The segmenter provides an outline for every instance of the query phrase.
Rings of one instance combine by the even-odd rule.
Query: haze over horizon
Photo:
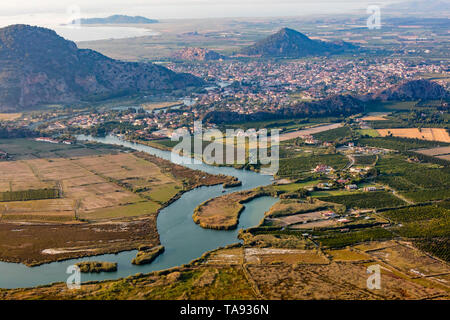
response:
[[[0,27],[20,23],[45,26],[52,26],[67,23],[77,17],[76,11],[80,12],[78,16],[82,18],[103,17],[114,14],[139,15],[154,19],[177,19],[233,17],[267,17],[298,16],[316,14],[334,14],[353,13],[364,11],[367,6],[375,4],[382,6],[400,2],[408,2],[412,0],[387,0],[369,1],[347,0],[343,1],[337,0],[318,0],[314,1],[304,0],[283,0],[279,1],[271,0],[240,0],[221,1],[209,0],[129,0],[125,6],[122,1],[114,0],[101,0],[94,2],[86,0],[70,1],[45,0],[37,1],[30,1],[20,0],[12,2],[0,3]]]

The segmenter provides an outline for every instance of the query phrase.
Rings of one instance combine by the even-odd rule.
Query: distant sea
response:
[[[112,39],[119,39],[137,37],[158,35],[160,33],[148,29],[133,27],[105,26],[82,26],[78,27],[72,26],[58,26],[54,27],[49,27],[54,30],[61,36],[65,38],[76,42],[89,41],[103,40]]]
[[[92,26],[85,25],[77,26],[67,24],[72,18],[62,15],[48,15],[42,14],[14,16],[1,16],[0,12],[0,28],[13,24],[29,24],[29,25],[45,27],[56,31],[61,36],[65,38],[76,42],[87,41],[105,40],[110,39],[118,39],[156,35],[160,34],[150,29],[131,26],[96,25]]]

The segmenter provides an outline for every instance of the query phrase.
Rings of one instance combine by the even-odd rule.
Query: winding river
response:
[[[192,219],[192,214],[196,206],[207,200],[227,193],[250,189],[270,184],[273,177],[259,174],[251,171],[239,170],[227,167],[216,167],[202,164],[184,164],[185,166],[213,174],[224,174],[237,177],[243,184],[239,187],[224,190],[222,186],[201,187],[185,193],[176,201],[162,210],[158,216],[157,226],[161,242],[166,251],[150,264],[141,266],[132,265],[131,261],[135,256],[137,251],[128,251],[115,254],[108,254],[91,257],[61,261],[30,268],[22,264],[0,262],[0,288],[15,288],[30,287],[58,282],[65,282],[68,276],[66,269],[77,262],[90,260],[118,262],[118,271],[113,273],[87,274],[81,274],[81,282],[123,278],[131,275],[165,269],[185,264],[199,257],[206,252],[230,244],[238,242],[237,236],[239,229],[244,229],[257,225],[267,210],[278,200],[272,197],[263,197],[255,199],[245,205],[245,209],[240,218],[239,224],[236,230],[223,231],[204,229],[195,224]],[[172,153],[139,144],[128,142],[113,136],[108,136],[104,138],[95,138],[88,136],[79,136],[79,140],[86,140],[109,144],[121,145],[135,150],[145,152],[172,161]],[[173,155],[180,160],[181,156]]]

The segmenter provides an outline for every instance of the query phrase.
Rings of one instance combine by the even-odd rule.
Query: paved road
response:
[[[349,159],[350,161],[346,166],[344,169],[348,169],[352,167],[355,163],[355,159],[354,156],[350,155],[346,155]]]

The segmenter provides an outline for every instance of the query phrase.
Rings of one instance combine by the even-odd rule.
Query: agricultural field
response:
[[[434,141],[438,141],[448,143],[450,143],[450,136],[447,130],[443,128],[420,128],[422,129],[414,128],[396,128],[394,129],[377,129],[377,131],[382,137],[391,136],[403,138],[416,139]]]
[[[335,190],[322,190],[310,192],[310,196],[313,198],[327,197],[336,196],[350,195],[362,193],[362,191],[358,190],[351,190],[341,189],[337,189]]]
[[[399,245],[373,251],[370,254],[375,257],[380,259],[385,262],[396,267],[398,269],[412,277],[421,276],[431,276],[437,274],[446,273],[450,272],[450,269],[447,264],[431,257],[410,246],[399,244]]]
[[[278,120],[256,121],[232,124],[227,124],[225,128],[236,129],[240,129],[244,130],[253,129],[257,130],[262,129],[280,129],[283,133],[295,131],[301,129],[305,127],[312,127],[321,124],[315,120],[301,119],[282,119]],[[323,121],[323,119],[317,119],[317,121]]]
[[[158,166],[151,162],[135,156],[127,154],[118,154],[120,155],[108,156],[104,159],[92,158],[83,158],[76,161],[80,166],[98,176],[103,177],[145,198],[157,203],[163,204],[176,195],[182,188],[182,184],[169,174],[162,172]]]
[[[322,220],[324,220],[324,214],[329,212],[327,209],[322,211],[314,211],[305,213],[295,214],[283,217],[277,218],[266,218],[267,221],[270,221],[271,225],[285,227],[290,226],[290,227],[301,224],[302,227],[307,224]],[[309,227],[304,227],[307,228]]]
[[[428,238],[416,240],[414,243],[415,246],[421,250],[441,259],[446,262],[450,263],[450,257],[449,240],[449,236],[447,235],[443,237]]]
[[[283,199],[274,204],[266,214],[266,219],[272,219],[313,212],[315,213],[327,210],[340,211],[344,208],[333,203],[329,203],[321,201],[316,199],[311,202],[301,200],[293,199]]]
[[[373,112],[361,118],[361,120],[366,121],[383,121],[387,120],[386,116],[390,114],[386,112]]]
[[[22,113],[0,113],[0,122],[5,121],[13,121],[18,119],[22,117]]]
[[[378,158],[376,155],[354,155],[355,163],[355,165],[366,166],[375,164]]]
[[[0,190],[4,196],[20,191],[41,190],[42,196],[34,201],[14,201],[2,202],[0,196],[0,208],[3,219],[17,219],[21,216],[34,217],[38,220],[42,217],[47,220],[52,216],[64,213],[71,213],[73,219],[83,219],[92,220],[108,218],[117,218],[153,214],[181,191],[200,185],[198,172],[170,165],[163,171],[160,166],[161,160],[149,157],[145,159],[133,154],[119,154],[69,159],[59,158],[0,162]],[[54,199],[44,200],[49,198],[43,191],[52,188],[60,188],[61,195]],[[220,183],[230,180],[224,177],[216,177],[209,175],[212,179],[205,179],[205,183]],[[176,178],[169,170],[176,169],[180,178]],[[181,182],[190,175],[191,181]]]
[[[362,243],[370,241],[378,241],[391,239],[395,237],[393,233],[387,229],[380,227],[376,226],[369,228],[357,229],[346,232],[340,232],[333,230],[324,230],[314,231],[313,234],[317,240],[323,247],[331,249],[342,248],[348,246]]]
[[[408,162],[405,158],[399,155],[383,156],[375,165],[379,172],[376,181],[387,185],[403,195],[407,198],[419,202],[448,198],[450,194],[449,188],[450,184],[450,168],[441,166],[436,164]]]
[[[64,259],[135,249],[141,245],[157,246],[159,241],[156,225],[156,217],[159,210],[183,192],[199,186],[221,184],[231,182],[235,178],[219,175],[212,175],[175,165],[165,160],[141,153],[124,153],[114,149],[103,149],[100,145],[98,154],[92,156],[72,157],[37,158],[0,162],[0,238],[3,239],[0,248],[0,258],[4,261],[20,262],[29,265],[34,265]],[[38,149],[34,142],[26,141],[18,146],[10,144],[19,151],[16,155],[22,156],[26,151],[25,144]],[[114,151],[110,154],[101,154],[108,151]],[[57,151],[48,149],[44,153]],[[50,145],[54,148],[60,145]]]
[[[450,161],[450,154],[446,154],[448,155],[443,155],[437,156],[437,158],[448,161]]]
[[[416,139],[403,138],[395,137],[388,137],[370,138],[366,138],[366,137],[358,139],[358,144],[360,145],[395,150],[402,151],[406,151],[415,149],[440,147],[448,144],[436,141],[431,141]]]
[[[372,260],[371,256],[368,255],[363,252],[360,252],[356,250],[348,248],[344,249],[342,249],[328,250],[324,252],[329,256],[332,261],[341,262],[360,262],[365,261]]]
[[[425,220],[410,222],[403,224],[393,229],[395,233],[404,238],[412,239],[416,240],[421,239],[444,239],[449,237],[450,223],[450,219],[446,218],[437,218]]]
[[[45,159],[27,160],[12,162],[0,163],[0,170],[9,170],[3,167],[12,165],[29,167],[28,175],[33,174],[35,179],[29,179],[30,184],[26,183],[20,175],[17,181],[15,176],[4,175],[3,185],[7,182],[12,186],[12,190],[17,190],[16,185],[20,185],[21,190],[36,189],[37,183],[45,183],[49,185],[59,186],[64,199],[72,203],[70,212],[75,213],[73,219],[79,218],[93,220],[97,219],[96,212],[101,210],[120,207],[126,211],[126,207],[137,203],[151,201],[156,202],[156,200],[148,200],[129,190],[120,186],[138,177],[150,186],[149,177],[152,177],[154,185],[158,188],[165,183],[177,183],[174,179],[163,174],[157,166],[151,163],[146,163],[130,154],[111,155],[90,157],[83,157],[75,159],[68,159],[60,158],[49,160]],[[3,204],[3,219],[7,219],[11,216],[16,217],[21,213],[20,205],[16,201],[11,208],[8,203]],[[42,216],[52,215],[52,211],[48,210],[44,211],[24,211],[28,217],[35,214],[37,219]],[[135,211],[135,215],[139,215],[155,213],[159,206],[155,206],[153,211]],[[109,216],[111,218],[120,218],[121,214]],[[24,205],[29,209],[29,204],[25,200]],[[17,171],[26,174],[27,170]],[[58,212],[64,211],[56,206]],[[126,162],[127,168],[121,164]],[[59,202],[56,198],[53,202]]]
[[[446,220],[450,219],[450,210],[433,205],[429,205],[427,206],[417,206],[385,211],[381,213],[382,216],[396,223],[406,223],[416,221],[428,220],[433,219],[441,219]]]
[[[47,182],[39,177],[35,171],[33,166],[31,166],[29,162],[21,161],[8,162],[2,161],[4,162],[0,162],[0,192],[4,193],[7,192],[12,192],[28,190],[33,189],[41,189],[54,187],[56,183]]]
[[[326,147],[320,146],[315,146],[301,145],[303,141],[301,140],[291,140],[280,143],[280,147],[279,152],[280,159],[291,158],[301,156],[309,156],[326,154],[330,154],[330,149]]]
[[[448,241],[450,226],[450,210],[439,205],[439,202],[434,205],[418,206],[413,206],[399,209],[384,211],[380,213],[383,217],[399,225],[393,231],[403,236],[410,238],[417,238],[415,244],[424,251],[429,253],[448,262],[450,261],[450,249],[448,245]]]
[[[374,208],[376,209],[390,207],[395,207],[400,206],[405,204],[405,202],[395,196],[391,193],[382,191],[378,191],[374,192],[354,193],[350,194],[331,196],[319,197],[320,200],[328,202],[332,202],[344,205],[349,208],[356,208],[361,209]]]
[[[182,105],[182,101],[168,101],[164,102],[157,102],[145,103],[141,104],[141,107],[146,110],[154,110],[168,108]]]
[[[273,189],[278,191],[287,192],[294,192],[304,188],[311,187],[317,185],[317,184],[323,182],[327,182],[324,180],[312,180],[310,181],[300,182],[285,184],[280,184],[272,186]]]
[[[417,105],[419,101],[385,101],[387,102],[374,101],[369,104],[368,109],[370,111],[373,113],[379,113],[395,111],[401,110],[402,111],[406,111],[414,109]]]
[[[340,123],[336,123],[334,124],[320,125],[314,126],[310,128],[304,129],[283,134],[280,135],[280,141],[285,141],[308,135],[318,134],[318,133],[334,129],[341,127],[343,125]]]
[[[435,156],[446,155],[450,154],[450,147],[440,147],[436,148],[427,149],[419,150],[415,150],[415,152],[430,156]]]
[[[413,152],[419,153],[426,156],[433,157],[443,160],[450,161],[450,147],[439,147],[437,148],[436,148],[416,150]]]
[[[313,134],[313,137],[321,141],[331,142],[338,141],[342,140],[343,139],[351,137],[352,133],[351,129],[346,126],[342,126],[344,127],[340,127],[333,129]]]
[[[380,136],[377,130],[373,129],[358,129],[354,131],[362,136],[366,136],[374,138]]]
[[[41,183],[60,186],[61,194],[60,198],[22,201],[8,201],[0,202],[1,221],[0,226],[0,238],[5,240],[0,247],[0,255],[2,260],[25,263],[29,265],[33,265],[57,260],[133,249],[142,244],[155,245],[159,244],[156,226],[156,214],[163,204],[154,200],[145,198],[124,184],[139,178],[146,182],[145,186],[150,190],[154,186],[159,189],[162,184],[182,184],[169,174],[163,173],[157,165],[139,158],[131,154],[118,154],[70,159],[61,158],[25,160],[0,163],[1,170],[11,170],[10,166],[24,166],[18,181],[14,175],[3,175],[4,182],[8,180],[13,190],[35,188]],[[138,222],[96,223],[86,225],[79,221],[106,219],[107,222],[118,218],[125,219],[145,214],[146,219]],[[28,175],[28,186],[23,175]],[[34,225],[27,224],[34,221]],[[14,232],[17,228],[21,232]]]
[[[440,110],[442,102],[438,101],[425,101],[421,102],[411,110],[404,110],[396,111],[384,116],[385,120],[366,120],[367,124],[374,129],[396,129],[403,128],[407,129],[416,128],[440,128],[449,129],[448,125],[450,118],[449,112],[443,112]]]
[[[324,164],[332,167],[336,170],[342,169],[348,164],[348,160],[345,156],[338,154],[325,154],[321,155],[315,155],[295,157],[294,158],[280,159],[280,168],[277,174],[278,177],[293,177],[300,176],[305,173],[310,173],[316,166],[320,164]]]
[[[115,154],[125,149],[119,146],[105,145],[93,143],[78,143],[73,145],[59,144],[55,144],[35,141],[32,139],[27,139],[22,138],[18,139],[0,139],[0,150],[8,153],[12,160],[21,160],[47,158],[49,159],[56,158],[65,158],[89,156],[111,154]]]

